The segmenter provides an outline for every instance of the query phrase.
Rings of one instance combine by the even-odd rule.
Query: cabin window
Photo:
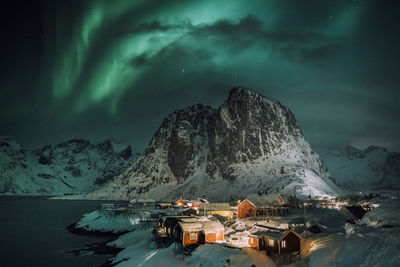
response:
[[[286,240],[282,240],[284,241],[281,241],[281,246],[282,248],[286,248]]]
[[[274,240],[273,239],[269,239],[269,246],[272,247],[274,246]]]
[[[190,240],[196,240],[197,238],[197,233],[196,232],[192,232],[191,234],[190,232]]]

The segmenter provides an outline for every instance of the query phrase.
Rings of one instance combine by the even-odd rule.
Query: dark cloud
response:
[[[164,117],[175,110],[197,103],[217,106],[225,99],[230,88],[236,85],[248,87],[279,100],[293,110],[308,140],[315,145],[355,144],[360,145],[381,144],[395,150],[400,150],[398,118],[400,114],[398,100],[400,41],[398,5],[396,1],[261,1],[224,3],[217,1],[146,1],[142,3],[121,0],[121,6],[112,6],[103,1],[87,1],[76,3],[43,0],[40,6],[24,0],[4,7],[11,14],[2,18],[6,23],[6,42],[0,42],[4,56],[1,62],[0,118],[1,134],[16,136],[22,143],[35,146],[78,136],[98,140],[110,137],[120,137],[132,142],[138,150],[143,149]],[[65,95],[55,97],[58,88],[54,88],[53,81],[72,81]]]

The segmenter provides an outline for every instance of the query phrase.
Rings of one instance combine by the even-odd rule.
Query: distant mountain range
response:
[[[29,150],[22,147],[11,137],[0,137],[0,193],[13,194],[42,194],[87,193],[99,188],[102,185],[110,181],[134,162],[138,156],[132,153],[131,147],[125,144],[121,144],[111,140],[107,140],[102,143],[96,144],[92,144],[88,141],[83,139],[74,139],[55,145],[46,145],[42,149],[34,150]]]
[[[227,99],[216,109],[199,104],[172,113],[164,120],[140,158],[112,182],[101,189],[89,195],[90,198],[117,198],[150,197],[156,199],[170,199],[182,196],[189,198],[203,195],[212,200],[227,200],[245,196],[259,191],[266,192],[279,192],[306,197],[310,195],[336,195],[342,193],[341,188],[336,185],[333,178],[319,156],[306,141],[292,112],[278,101],[265,97],[256,92],[236,86],[231,90]]]
[[[321,150],[320,153],[330,171],[342,188],[350,192],[363,192],[398,191],[400,190],[400,153],[390,152],[383,147],[371,146],[363,150],[358,149],[352,146],[345,146]]]
[[[173,199],[178,197],[193,198],[199,196],[205,196],[212,200],[228,200],[246,196],[255,193],[274,193],[279,192],[300,197],[317,196],[332,196],[357,192],[400,191],[400,153],[389,152],[384,148],[373,146],[360,150],[351,146],[331,148],[319,151],[323,159],[313,150],[305,139],[292,112],[278,101],[263,96],[256,92],[236,86],[231,90],[227,99],[216,109],[199,104],[174,112],[165,118],[142,155],[132,153],[131,146],[110,140],[95,145],[84,139],[74,139],[55,145],[48,145],[38,150],[29,150],[22,147],[11,137],[0,137],[0,193],[11,194],[48,194],[89,193],[87,197],[93,199],[127,199],[137,197],[149,197],[159,200]]]

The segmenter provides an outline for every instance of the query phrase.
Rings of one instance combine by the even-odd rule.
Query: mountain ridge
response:
[[[301,130],[292,112],[278,101],[265,97],[254,91],[241,87],[234,87],[229,93],[228,98],[216,109],[200,104],[193,105],[185,109],[177,110],[166,117],[154,135],[142,156],[108,186],[88,196],[90,198],[127,198],[145,195],[158,199],[173,198],[182,195],[205,195],[212,199],[221,199],[221,188],[228,189],[224,198],[242,197],[247,194],[256,192],[261,188],[304,196],[310,192],[314,194],[335,195],[341,191],[330,175],[322,161],[305,140]]]
[[[121,144],[109,139],[97,144],[92,144],[87,140],[80,138],[76,138],[53,145],[46,145],[39,149],[30,150],[23,147],[11,137],[0,137],[0,192],[4,194],[16,194],[20,195],[29,194],[44,194],[87,193],[110,181],[119,174],[133,162],[137,155],[133,154],[131,147],[125,144]]]

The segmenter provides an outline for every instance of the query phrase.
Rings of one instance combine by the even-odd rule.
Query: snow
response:
[[[400,227],[400,213],[398,212],[400,208],[400,199],[388,199],[380,204],[377,208],[373,208],[372,210],[366,213],[360,221],[359,224],[364,225],[364,224],[371,227],[379,228],[385,225],[390,225]]]
[[[117,215],[113,216],[107,216],[102,214],[97,210],[90,213],[84,214],[82,218],[77,222],[76,227],[81,228],[88,231],[93,231],[108,232],[117,233],[134,230],[138,225],[140,217],[128,216],[124,214]]]
[[[375,192],[384,190],[389,191],[396,187],[398,183],[396,177],[391,177],[387,169],[386,172],[389,177],[385,177],[385,169],[392,168],[391,166],[385,166],[386,160],[390,153],[386,149],[378,147],[370,147],[364,150],[360,150],[351,146],[347,146],[345,147],[340,147],[320,149],[321,155],[330,171],[340,185],[351,193],[358,192],[368,193],[369,192]],[[397,184],[391,184],[390,180],[395,183]],[[383,178],[385,178],[383,181],[388,184],[382,183]]]
[[[241,88],[236,88],[231,91],[230,98],[217,109],[193,106],[183,110],[176,111],[168,116],[154,135],[145,153],[138,161],[119,176],[115,181],[104,188],[89,195],[92,199],[105,198],[121,199],[141,197],[145,194],[152,199],[165,201],[183,197],[196,197],[206,195],[211,201],[227,201],[245,197],[262,189],[274,193],[284,193],[300,197],[317,196],[336,197],[344,192],[332,180],[323,163],[304,138],[295,121],[290,120],[293,116],[289,110],[278,102],[266,98],[255,92]],[[187,155],[187,161],[183,162],[186,168],[183,175],[174,175],[170,159],[175,152],[176,140]],[[251,105],[245,121],[234,107],[242,104]],[[232,155],[223,155],[224,142],[235,140],[239,143],[232,143]],[[271,116],[271,124],[263,122],[264,116]],[[224,139],[232,132],[238,132],[230,139]],[[252,149],[248,146],[243,146],[249,142],[254,145]],[[254,122],[254,128],[245,126]],[[279,133],[273,126],[278,125]],[[260,155],[254,156],[258,149]],[[221,188],[225,189],[221,195]]]
[[[98,188],[98,183],[105,182],[114,176],[119,174],[135,160],[135,156],[132,156],[127,160],[122,159],[119,155],[111,151],[106,151],[102,149],[103,143],[95,145],[89,143],[89,141],[81,139],[75,139],[55,145],[50,145],[46,146],[41,149],[33,150],[22,149],[20,145],[14,140],[10,138],[0,137],[0,175],[2,178],[0,185],[0,192],[8,194],[43,195],[49,195],[54,194],[61,195],[65,194],[69,195],[86,193]]]

